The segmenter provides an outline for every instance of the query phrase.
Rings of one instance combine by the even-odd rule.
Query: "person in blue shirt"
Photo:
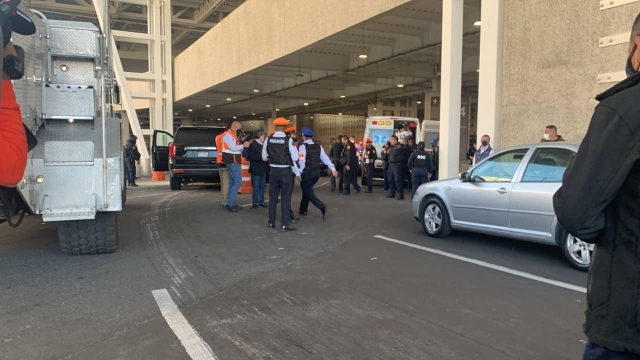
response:
[[[338,175],[335,167],[321,145],[314,142],[312,137],[316,134],[308,127],[304,127],[302,130],[304,141],[299,147],[299,160],[300,170],[302,175],[301,180],[301,186],[303,193],[299,209],[299,214],[305,216],[308,214],[308,206],[310,202],[320,210],[323,216],[323,221],[327,215],[327,206],[318,198],[314,192],[314,185],[318,182],[320,175],[320,163],[323,163],[329,167],[334,177]]]

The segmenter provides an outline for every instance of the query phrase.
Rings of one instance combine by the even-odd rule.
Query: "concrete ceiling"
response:
[[[239,119],[252,119],[258,117],[270,117],[272,107],[278,108],[281,115],[328,112],[356,113],[361,114],[367,111],[367,106],[378,100],[409,96],[423,99],[424,92],[438,86],[441,36],[442,0],[414,0],[409,3],[321,41],[299,52],[290,55],[219,85],[207,91],[184,100],[175,105],[177,116],[192,115],[212,119],[230,120],[234,115]],[[480,16],[480,0],[466,0],[465,5],[463,87],[471,92],[477,92],[480,27],[473,25]],[[366,60],[358,57],[363,53],[367,54]]]
[[[172,5],[173,12],[172,25],[172,32],[173,56],[177,55],[189,46],[196,40],[244,2],[246,0],[173,0]],[[92,0],[28,0],[23,2],[29,8],[42,11],[49,19],[88,21],[98,24]],[[110,9],[112,26],[113,30],[122,30],[147,33],[147,7],[143,5],[131,4],[138,1],[126,1],[110,0]],[[135,61],[145,60],[147,55],[146,46],[138,44],[122,44],[120,49],[125,68],[127,59]],[[138,0],[142,4],[146,2],[143,0]]]

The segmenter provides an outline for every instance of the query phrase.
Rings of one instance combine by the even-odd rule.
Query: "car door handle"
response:
[[[501,188],[496,191],[500,194],[505,194],[509,192],[506,188]]]

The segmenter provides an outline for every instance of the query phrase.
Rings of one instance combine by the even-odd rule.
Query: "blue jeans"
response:
[[[613,351],[599,346],[595,343],[589,342],[586,346],[585,351],[583,356],[583,360],[636,360],[640,359],[640,357],[629,353],[625,353]]]
[[[229,191],[227,205],[231,207],[236,205],[236,199],[237,195],[242,183],[241,168],[241,164],[226,164],[229,174],[230,182],[229,187]]]
[[[265,197],[264,199],[266,184],[266,174],[264,175],[257,175],[259,176],[253,175],[251,176],[252,186],[252,204],[265,204]]]

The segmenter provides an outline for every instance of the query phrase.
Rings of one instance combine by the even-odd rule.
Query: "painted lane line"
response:
[[[142,195],[134,196],[127,197],[127,199],[132,199],[148,197],[155,196],[166,195],[174,193],[175,192],[166,192],[162,193],[158,193]]]
[[[483,261],[465,257],[435,249],[413,244],[399,240],[380,235],[374,235],[374,237],[383,240],[410,247],[442,256],[488,268],[498,271],[521,277],[574,291],[582,293],[587,293],[587,288],[542,277],[528,273],[498,265],[493,264]]]
[[[152,293],[164,318],[169,326],[173,331],[180,341],[182,345],[186,350],[191,359],[196,360],[218,360],[218,359],[209,345],[205,343],[198,333],[191,326],[179,310],[166,289],[153,290]]]
[[[329,184],[329,181],[326,181],[320,184],[315,185],[314,188],[318,188],[326,185]]]

